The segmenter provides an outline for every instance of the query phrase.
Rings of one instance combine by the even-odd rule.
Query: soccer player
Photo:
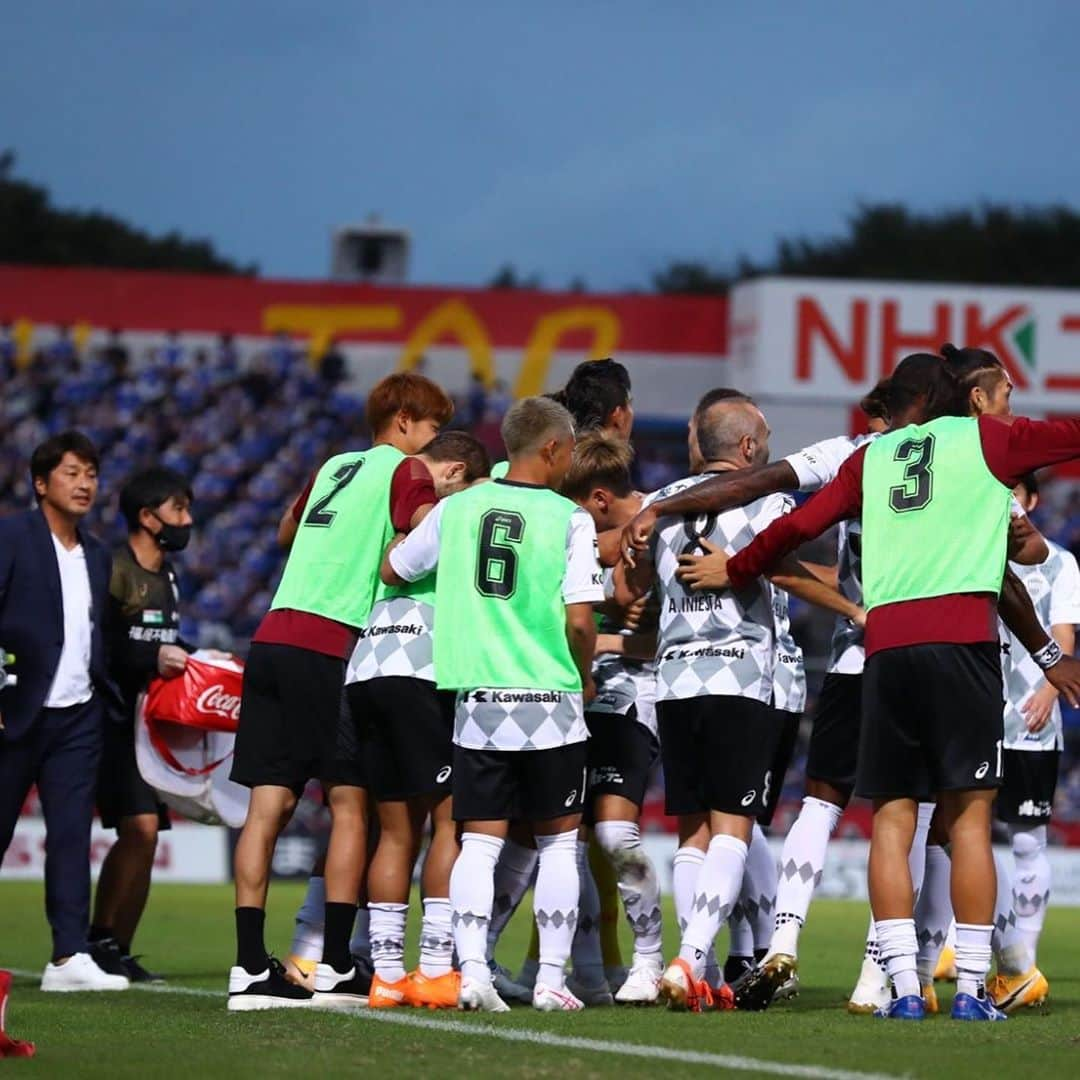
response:
[[[951,1014],[958,1020],[1004,1019],[985,994],[985,979],[990,961],[995,880],[989,830],[991,807],[1002,773],[1001,673],[993,618],[1006,560],[1012,486],[1030,469],[1080,457],[1080,422],[961,417],[955,382],[936,356],[918,353],[901,362],[894,379],[916,366],[927,370],[932,384],[922,403],[920,423],[897,430],[862,448],[844,463],[837,478],[796,512],[780,520],[727,563],[732,588],[744,589],[779,557],[838,521],[862,515],[863,577],[867,613],[863,714],[856,791],[875,801],[869,877],[878,944],[894,985],[894,1001],[882,1016],[917,1020],[926,1013],[916,971],[917,948],[908,857],[916,825],[916,795],[927,788],[937,791],[952,849],[952,893],[957,922],[958,991]],[[1051,668],[1062,652],[1055,646],[1036,660]]]
[[[410,529],[437,499],[429,472],[417,482],[405,457],[424,448],[453,413],[452,401],[438,385],[414,373],[396,373],[378,382],[369,395],[365,411],[374,442],[370,450],[338,454],[323,465],[294,505],[291,549],[270,610],[255,633],[246,668],[232,779],[252,788],[248,814],[235,851],[237,963],[230,972],[229,1009],[242,1010],[309,1004],[311,992],[288,981],[280,963],[267,955],[263,931],[269,870],[276,838],[290,819],[305,784],[312,776],[324,782],[333,824],[326,862],[323,962],[337,977],[316,973],[316,990],[366,997],[366,980],[355,969],[348,947],[366,862],[367,779],[362,766],[338,752],[338,729],[344,694],[345,661],[376,597],[381,556],[396,532]]]
[[[397,585],[420,580],[438,567],[434,651],[437,686],[458,692],[455,720],[453,774],[454,817],[463,824],[462,850],[450,878],[454,936],[462,973],[459,1006],[497,1012],[509,1009],[494,989],[486,957],[487,928],[492,914],[494,869],[512,820],[531,821],[539,851],[535,909],[540,937],[540,967],[532,1005],[546,1011],[581,1009],[582,1003],[565,989],[564,969],[577,919],[579,883],[575,849],[587,782],[584,707],[595,693],[590,672],[596,634],[592,605],[603,600],[602,577],[595,555],[596,531],[589,514],[555,492],[569,470],[574,442],[572,419],[563,407],[545,398],[527,398],[513,405],[504,419],[501,433],[511,461],[506,478],[471,488],[444,500],[383,562],[383,581]]]
[[[997,801],[997,817],[1008,826],[1016,870],[1005,878],[1011,880],[1016,929],[1029,954],[1031,969],[1012,976],[1000,969],[987,988],[998,1007],[1007,1011],[1044,1000],[1049,987],[1037,967],[1037,948],[1050,895],[1051,871],[1046,855],[1047,825],[1051,816],[1063,739],[1058,690],[1047,682],[1042,671],[1014,634],[1001,624],[1002,665],[1006,697],[1004,719],[1004,779]],[[1040,619],[1067,656],[1075,649],[1075,627],[1080,621],[1080,570],[1072,554],[1051,542],[1049,558],[1039,566],[1013,566],[1031,597]],[[1038,483],[1034,472],[1023,477],[1014,492],[1028,514],[1038,505]]]
[[[108,616],[110,671],[125,702],[124,722],[107,724],[98,781],[97,803],[103,826],[117,830],[117,840],[104,859],[99,876],[90,931],[91,955],[103,970],[128,977],[132,982],[156,982],[162,979],[145,969],[131,953],[132,942],[148,898],[159,829],[170,828],[167,809],[138,771],[134,740],[136,699],[153,677],[173,678],[184,673],[189,649],[180,641],[177,575],[166,556],[186,548],[192,527],[190,483],[179,473],[163,467],[150,467],[131,476],[120,490],[119,506],[128,528],[127,542],[113,553]]]
[[[656,727],[655,608],[651,606],[637,632],[624,629],[623,620],[606,613],[601,623],[593,674],[597,694],[585,713],[590,735],[588,746],[589,786],[587,817],[591,817],[594,836],[616,872],[618,889],[635,942],[633,965],[613,999],[620,1003],[650,1004],[658,1000],[662,963],[660,891],[656,870],[641,844],[639,821],[649,777],[659,752]],[[598,432],[580,438],[562,492],[590,512],[599,534],[620,529],[640,507],[643,495],[633,490],[630,474],[632,451],[627,442]],[[604,576],[610,584],[610,570]]]
[[[632,570],[616,569],[616,599],[625,605],[643,595],[655,580],[660,606],[660,628],[657,655],[657,705],[666,790],[666,811],[678,817],[680,847],[675,868],[688,867],[676,880],[676,911],[685,926],[680,953],[664,974],[659,991],[672,1008],[698,1011],[714,1002],[712,989],[704,978],[707,957],[716,933],[738,900],[755,818],[766,809],[773,780],[772,769],[785,723],[772,709],[775,624],[772,589],[766,582],[736,595],[695,594],[678,578],[679,558],[707,544],[731,551],[791,509],[790,499],[774,495],[719,515],[660,519],[648,551]],[[690,421],[688,441],[692,474],[650,497],[658,499],[704,481],[712,473],[744,469],[767,461],[769,427],[753,401],[736,391],[716,390],[702,397]],[[812,575],[798,576],[797,569],[778,583],[851,615],[857,609]],[[688,888],[698,866],[691,899]],[[729,989],[723,999],[731,1007]]]
[[[454,693],[436,690],[433,657],[435,613],[435,574],[409,585],[382,587],[349,661],[346,679],[351,724],[346,720],[346,736],[365,756],[380,827],[378,844],[368,872],[368,903],[374,975],[368,997],[371,1008],[405,1004],[450,1008],[457,1005],[460,977],[453,969],[449,877],[459,849],[450,798]],[[412,460],[414,470],[427,469],[441,499],[488,475],[490,463],[482,444],[465,432],[443,431]],[[407,976],[404,967],[405,929],[412,875],[427,818],[432,822],[432,839],[424,861],[420,966]]]

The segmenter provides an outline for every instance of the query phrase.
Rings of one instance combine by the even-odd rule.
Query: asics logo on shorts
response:
[[[751,790],[742,797],[740,804],[742,807],[747,807],[753,803],[757,795],[756,790]]]
[[[436,776],[436,783],[441,784],[446,782],[450,777],[452,770],[452,766],[446,765],[440,769]]]
[[[989,770],[989,761],[984,761],[975,771],[974,775],[977,780],[984,779]]]
[[[564,806],[568,808],[572,806],[578,797],[578,793],[577,789],[574,789],[565,800]]]

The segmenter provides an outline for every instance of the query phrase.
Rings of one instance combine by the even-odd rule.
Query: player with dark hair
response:
[[[254,635],[246,667],[232,778],[252,788],[248,814],[235,851],[237,963],[230,972],[229,1009],[242,1011],[311,1002],[312,993],[286,980],[284,968],[267,954],[263,932],[269,869],[277,837],[291,817],[306,782],[313,777],[323,781],[333,825],[326,859],[323,961],[316,973],[315,986],[321,993],[366,996],[368,982],[352,961],[349,944],[366,864],[368,778],[361,762],[340,757],[337,742],[344,691],[345,662],[377,596],[379,562],[394,533],[411,529],[437,500],[430,471],[405,456],[423,449],[453,414],[453,404],[443,390],[424,376],[399,372],[380,381],[370,392],[366,409],[374,443],[370,450],[337,454],[321,467],[279,525],[279,538],[292,545],[272,606]]]
[[[371,1008],[404,1005],[456,1008],[461,978],[453,969],[449,877],[459,849],[450,796],[452,772],[453,692],[436,690],[433,651],[436,582],[434,574],[406,586],[382,586],[350,659],[346,676],[348,712],[343,714],[339,737],[345,753],[366,756],[371,792],[376,801],[380,834],[368,874],[368,904],[374,971],[368,999]],[[414,467],[429,470],[439,499],[462,490],[489,474],[490,463],[484,446],[465,431],[443,431],[414,457]],[[405,930],[412,876],[427,819],[431,819],[431,838],[421,878],[423,906],[419,968],[407,975],[404,966]]]
[[[101,969],[126,976],[133,982],[161,981],[132,956],[132,942],[147,901],[159,830],[170,828],[167,809],[140,774],[136,761],[134,737],[136,699],[153,677],[174,678],[184,673],[189,649],[180,639],[179,591],[176,573],[166,556],[186,548],[192,526],[192,488],[184,476],[169,468],[153,467],[132,475],[121,488],[119,505],[128,529],[127,542],[113,553],[108,615],[110,671],[124,699],[123,722],[107,724],[98,782],[97,801],[103,827],[116,829],[117,839],[102,862],[90,931],[91,952]]]
[[[936,791],[951,844],[953,904],[957,920],[958,991],[952,1010],[956,1020],[1003,1019],[985,993],[985,978],[990,964],[995,878],[989,828],[992,803],[1002,775],[1002,685],[994,618],[1006,561],[1012,487],[1031,469],[1080,457],[1080,420],[1034,422],[1023,418],[963,417],[951,414],[958,406],[931,392],[921,397],[919,421],[858,450],[842,465],[838,477],[799,510],[777,522],[726,564],[731,586],[744,589],[775,560],[838,521],[862,515],[863,579],[868,613],[862,727],[856,790],[875,802],[869,877],[878,944],[894,985],[894,1003],[880,1015],[916,1020],[926,1013],[915,965],[917,949],[908,858],[915,828],[917,795],[924,790]],[[1054,642],[1034,656],[1043,670],[1072,669]],[[893,381],[922,359],[919,353],[901,362]]]
[[[624,365],[610,358],[586,361],[576,367],[563,391],[563,402],[574,418],[575,430],[579,436],[592,431],[605,431],[627,441],[630,437],[634,418],[629,373]]]

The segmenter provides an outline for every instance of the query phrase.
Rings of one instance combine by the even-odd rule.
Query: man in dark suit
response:
[[[89,955],[87,943],[90,893],[90,839],[98,765],[101,753],[106,710],[118,706],[117,693],[107,674],[103,628],[111,566],[108,550],[80,526],[96,497],[98,457],[94,444],[78,431],[68,431],[50,438],[34,449],[30,471],[39,508],[0,520],[0,647],[14,655],[17,683],[0,692],[0,860],[8,848],[26,795],[36,783],[46,824],[46,911],[53,935],[53,956],[42,977],[42,990],[112,990],[128,988],[128,978],[104,973]]]

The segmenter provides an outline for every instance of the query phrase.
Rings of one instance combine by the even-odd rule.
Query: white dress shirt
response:
[[[86,556],[81,543],[69,550],[51,533],[55,549],[61,585],[64,629],[62,652],[53,680],[45,700],[45,706],[51,708],[63,708],[85,703],[92,697],[93,690],[90,672],[91,648],[91,592]]]

